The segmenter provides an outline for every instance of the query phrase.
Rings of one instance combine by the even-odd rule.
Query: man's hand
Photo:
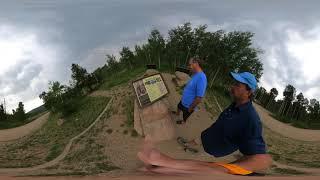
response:
[[[189,113],[193,112],[195,107],[202,101],[202,97],[196,97],[192,104],[191,105],[188,110]]]

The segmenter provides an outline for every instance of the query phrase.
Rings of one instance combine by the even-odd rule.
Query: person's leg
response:
[[[186,124],[186,122],[189,117],[193,112],[194,111],[190,112],[189,111],[188,109],[185,109],[185,111],[183,111],[183,120]]]
[[[202,137],[197,137],[199,138],[196,138],[188,142],[187,144],[191,146],[195,146],[202,145],[201,138]]]
[[[179,116],[180,116],[180,112],[182,111],[182,102],[180,101],[177,106],[177,108],[176,115]]]
[[[163,154],[154,148],[151,141],[147,140],[145,140],[144,147],[138,154],[139,159],[142,161],[146,164],[154,165],[162,167],[168,169],[172,169],[186,171],[190,172],[194,174],[204,172],[219,173],[223,174],[227,171],[223,168],[217,165],[214,169],[213,167],[208,165],[208,162],[199,161],[191,160],[181,160],[172,158],[164,154]],[[159,169],[162,170],[166,170],[164,169]],[[157,168],[159,167],[154,167]]]
[[[191,111],[191,114],[188,110],[188,108],[184,107],[180,101],[179,108],[182,112],[183,114],[183,119],[182,120],[178,120],[177,123],[178,124],[185,124],[187,119],[188,119],[188,118],[192,113]]]
[[[151,169],[146,169],[146,172],[150,172],[159,174],[170,175],[183,175],[198,174],[202,174],[203,176],[204,172],[196,171],[185,170],[173,169],[175,168],[162,167],[158,166],[160,167],[149,168]]]

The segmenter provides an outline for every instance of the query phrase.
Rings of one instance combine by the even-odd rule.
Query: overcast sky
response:
[[[72,63],[78,63],[91,71],[105,63],[104,54],[109,53],[116,54],[122,46],[129,46],[146,41],[148,34],[152,28],[158,28],[164,35],[171,28],[189,21],[195,26],[202,24],[207,24],[210,31],[222,29],[229,31],[236,30],[247,30],[255,33],[254,45],[265,51],[261,58],[264,65],[264,70],[261,83],[268,90],[273,87],[277,88],[281,94],[286,84],[290,83],[296,87],[298,92],[302,91],[306,97],[320,99],[320,1],[314,0],[297,1],[291,0],[196,0],[166,0],[162,1],[140,0],[55,0],[24,0],[0,0],[0,95],[1,101],[6,98],[8,109],[15,108],[19,101],[24,101],[27,112],[43,103],[37,96],[43,91],[47,90],[48,80],[57,80],[67,84],[70,76],[70,67]]]

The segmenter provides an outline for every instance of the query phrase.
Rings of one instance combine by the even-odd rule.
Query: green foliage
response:
[[[42,99],[46,108],[47,109],[55,113],[60,112],[64,118],[77,110],[77,103],[79,98],[92,91],[98,86],[102,83],[101,78],[101,70],[97,70],[91,74],[87,73],[86,69],[82,67],[77,64],[72,64],[71,68],[72,74],[71,76],[72,80],[70,86],[63,85],[57,81],[49,82],[49,87],[48,92],[42,92],[39,96],[40,99]]]
[[[134,56],[133,52],[128,48],[130,47],[123,47],[121,52],[120,50],[120,62],[129,67],[129,69],[132,69],[134,64],[133,59],[134,61]]]
[[[24,108],[24,104],[21,102],[19,102],[17,108],[12,110],[12,114],[8,114],[5,110],[4,104],[0,104],[0,129],[7,129],[17,127],[28,123],[35,119],[37,117],[36,115],[32,116],[32,117],[26,114]]]
[[[131,136],[133,137],[137,137],[138,135],[137,131],[133,129],[132,131],[131,129]]]
[[[61,148],[62,150],[63,148],[61,144],[54,144],[50,149],[49,153],[46,158],[45,161],[50,161],[57,157],[61,152]]]
[[[291,175],[299,175],[308,174],[305,172],[299,171],[294,169],[286,168],[273,168],[272,170],[276,172],[276,173],[288,175],[288,174]]]
[[[0,122],[2,122],[6,120],[7,119],[7,115],[5,111],[5,108],[3,104],[0,104]]]
[[[129,71],[113,72],[108,72],[106,76],[105,77],[104,81],[99,88],[101,90],[108,90],[113,87],[121,84],[126,83],[133,79],[137,78],[137,77],[145,72],[145,68],[143,67],[138,67]]]
[[[27,112],[27,114],[26,114],[28,118],[36,116],[43,113],[47,111],[47,110],[44,105],[42,105],[38,107],[31,110],[32,111]]]
[[[127,97],[126,101],[126,105],[125,110],[126,116],[127,118],[125,124],[126,122],[127,127],[133,127],[134,123],[134,116],[133,118],[134,110],[134,97],[130,96],[128,97]]]
[[[261,86],[257,91],[255,98],[257,101],[259,103],[267,109],[272,112],[274,118],[285,123],[289,123],[294,126],[299,128],[312,129],[320,129],[320,103],[315,99],[310,99],[310,104],[308,99],[304,97],[303,93],[301,91],[297,96],[296,93],[295,87],[289,84],[284,88],[283,94],[284,98],[279,100],[274,100],[278,93],[277,89],[273,88],[268,92]]]
[[[19,102],[18,107],[15,112],[15,114],[13,114],[14,118],[15,118],[19,121],[24,121],[26,118],[26,114],[24,108],[24,104],[21,102]]]

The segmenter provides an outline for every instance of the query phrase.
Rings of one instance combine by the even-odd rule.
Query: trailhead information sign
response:
[[[155,74],[150,76],[139,79],[133,82],[133,86],[138,100],[141,107],[151,104],[156,101],[158,100],[167,94],[168,94],[168,91],[166,86],[161,75],[162,74]]]

